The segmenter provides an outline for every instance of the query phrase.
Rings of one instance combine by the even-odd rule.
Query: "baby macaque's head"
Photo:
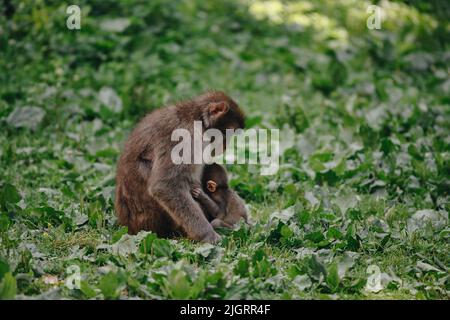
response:
[[[236,224],[242,217],[248,224],[248,216],[244,201],[239,196],[233,189],[229,188],[227,173],[223,167],[215,163],[210,165],[205,166],[202,178],[202,187],[207,195],[216,203],[224,214],[223,216],[219,216],[218,218],[231,225]]]

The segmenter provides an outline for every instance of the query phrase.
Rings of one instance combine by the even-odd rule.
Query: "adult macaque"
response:
[[[226,228],[232,228],[242,217],[246,223],[250,223],[248,221],[247,211],[244,202],[235,191],[228,187],[228,177],[225,169],[221,166],[217,164],[205,165],[201,181],[203,186],[199,187],[194,187],[190,190],[193,196],[201,205],[205,214],[211,222],[211,225],[215,228],[221,227]]]
[[[219,241],[220,237],[215,231],[204,215],[200,206],[193,198],[190,191],[193,186],[200,185],[204,164],[174,164],[171,158],[171,151],[177,142],[171,140],[172,132],[176,129],[187,129],[193,138],[194,121],[201,121],[204,130],[213,128],[225,133],[225,129],[238,129],[244,127],[244,116],[240,108],[232,99],[222,92],[218,91],[211,91],[189,101],[182,102],[156,110],[144,117],[130,135],[126,142],[117,167],[116,185],[116,199],[115,206],[119,223],[128,227],[129,233],[134,234],[141,230],[153,231],[163,238],[178,235],[185,236],[193,240],[212,243]]]

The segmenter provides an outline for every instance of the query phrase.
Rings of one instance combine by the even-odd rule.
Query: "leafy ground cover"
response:
[[[449,161],[450,93],[449,9],[442,1],[379,2],[384,14],[380,30],[369,30],[366,25],[368,1],[353,0],[337,1],[78,1],[82,11],[81,30],[66,29],[66,6],[55,1],[30,1],[16,1],[3,8],[0,27],[0,298],[158,298],[226,299],[235,298],[299,299],[448,299],[450,295]],[[193,243],[184,239],[166,240],[144,232],[132,237],[116,224],[113,207],[115,166],[123,141],[140,116],[158,106],[198,94],[210,88],[218,88],[227,92],[242,105],[248,116],[247,127],[281,129],[281,167],[275,176],[260,176],[258,166],[228,166],[232,185],[249,205],[254,227],[242,225],[235,231],[221,231],[225,239],[217,246]]]

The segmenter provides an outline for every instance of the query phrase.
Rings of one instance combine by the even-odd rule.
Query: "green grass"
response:
[[[170,1],[128,1],[79,1],[82,11],[81,30],[71,31],[66,28],[66,8],[55,1],[21,1],[0,16],[0,298],[46,297],[53,298],[158,298],[227,299],[233,298],[304,299],[446,299],[450,298],[449,168],[450,152],[449,8],[437,1],[384,2],[385,19],[380,30],[368,30],[366,25],[368,1]],[[156,107],[193,96],[212,88],[224,90],[237,100],[247,113],[249,127],[281,129],[281,169],[273,176],[260,176],[258,167],[229,165],[231,184],[249,205],[253,228],[242,224],[237,231],[221,231],[224,240],[216,247],[183,240],[156,239],[150,232],[128,237],[116,222],[113,205],[115,166],[125,138],[139,118]],[[376,293],[366,290],[370,266],[379,267],[382,289]],[[71,278],[73,265],[80,267],[81,288],[69,289],[64,282]],[[125,30],[107,31],[104,24],[118,18],[128,18]],[[114,101],[102,100],[103,93]]]

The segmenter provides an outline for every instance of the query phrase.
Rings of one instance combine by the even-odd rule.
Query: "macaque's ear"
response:
[[[208,180],[207,183],[207,190],[212,193],[216,191],[217,186],[216,182],[212,181],[213,180]]]
[[[210,103],[208,107],[209,109],[209,114],[216,119],[221,117],[223,115],[228,112],[229,108],[228,104],[227,103],[222,101],[223,102],[216,102]]]

